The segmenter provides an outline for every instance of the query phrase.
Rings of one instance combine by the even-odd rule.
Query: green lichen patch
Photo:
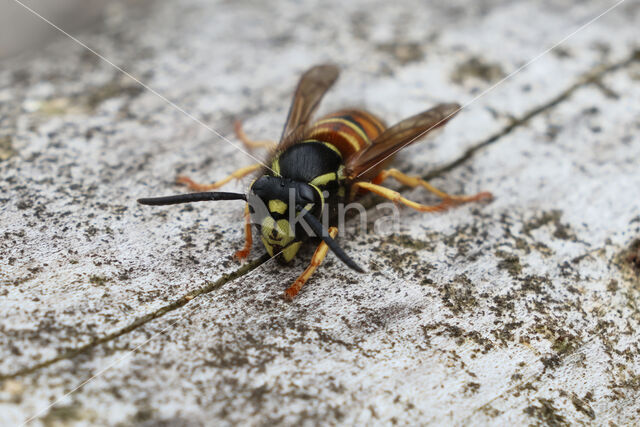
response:
[[[626,373],[621,381],[614,382],[610,385],[612,390],[620,389],[624,389],[629,390],[633,392],[637,395],[640,391],[640,374],[630,373]]]
[[[554,337],[552,344],[552,349],[560,355],[571,352],[580,345],[580,340],[575,336],[569,333]]]
[[[92,420],[95,420],[96,415],[94,411],[83,408],[80,405],[72,403],[67,405],[57,405],[50,408],[46,415],[40,418],[40,421],[47,427],[55,427],[63,425],[70,425],[82,421],[91,423]]]
[[[145,91],[142,86],[135,84],[125,83],[119,80],[114,80],[103,85],[88,89],[84,92],[68,96],[57,96],[41,101],[38,105],[38,111],[43,114],[50,116],[90,113],[94,112],[99,105],[110,99],[122,96],[131,99],[136,97]]]
[[[467,382],[463,387],[463,394],[467,396],[470,396],[475,394],[478,393],[481,387],[481,384],[476,382]]]
[[[571,399],[572,404],[573,404],[576,410],[584,414],[593,421],[596,417],[595,411],[590,406],[586,399],[581,399],[573,392]]]
[[[16,154],[16,151],[13,149],[11,137],[7,136],[0,136],[0,161],[6,160],[10,158]]]
[[[551,279],[546,276],[534,275],[527,275],[519,280],[522,284],[519,290],[521,294],[526,292],[533,293],[542,297],[546,296],[551,288],[553,287],[553,283]]]
[[[479,352],[485,354],[494,348],[494,343],[489,339],[485,337],[478,331],[467,331],[456,325],[450,324],[443,322],[436,322],[427,324],[421,326],[424,336],[426,342],[429,346],[432,336],[447,336],[455,339],[456,344],[460,346],[467,342],[473,342],[477,347]]]
[[[419,258],[419,252],[425,250],[431,251],[435,246],[435,242],[416,239],[406,235],[394,234],[383,239],[379,246],[375,247],[372,251],[384,260],[390,261],[382,264],[392,267],[394,271],[400,274],[413,273],[415,277],[422,279],[433,269],[430,265],[422,263]],[[371,268],[375,271],[380,270],[380,258],[375,258],[371,257],[370,262]]]
[[[494,82],[504,77],[505,74],[502,68],[499,64],[489,62],[477,57],[473,57],[459,64],[454,71],[451,78],[454,83],[462,84],[469,80],[477,79],[487,82]]]
[[[637,279],[640,278],[640,239],[635,239],[629,246],[620,256],[620,260],[627,266],[627,270]]]
[[[544,212],[540,215],[535,217],[524,223],[522,230],[526,235],[531,236],[531,232],[545,226],[550,225],[554,227],[553,237],[564,240],[577,241],[577,236],[571,230],[569,225],[564,224],[560,221],[562,214],[562,212],[558,210],[551,210],[553,211]]]
[[[448,308],[455,314],[459,314],[465,312],[472,311],[478,306],[478,299],[474,291],[476,287],[466,275],[458,275],[451,281],[447,283],[439,289],[441,298],[444,305]]]
[[[424,53],[422,45],[416,42],[393,42],[391,43],[382,43],[377,46],[378,50],[386,53],[392,56],[396,61],[402,65],[405,65],[412,62],[418,62],[424,58]]]
[[[111,280],[108,277],[99,275],[91,275],[89,278],[89,282],[93,284],[98,286],[102,286]]]
[[[556,46],[551,52],[557,57],[563,59],[568,59],[573,57],[574,56],[571,51],[567,48],[562,46]]]
[[[503,324],[499,327],[490,332],[505,346],[510,342],[515,341],[515,331],[522,326],[524,322],[520,321],[514,322],[508,322]]]
[[[124,84],[119,81],[113,81],[101,86],[97,87],[84,95],[84,103],[92,110],[93,110],[106,100],[122,96],[129,98],[134,98],[141,94],[145,90],[142,86],[135,84]]]
[[[550,426],[566,426],[570,424],[563,415],[559,414],[552,401],[548,399],[538,398],[539,406],[531,405],[524,409],[524,412],[531,417],[536,419],[541,423]]]
[[[393,234],[390,236],[385,238],[385,241],[407,249],[410,249],[419,251],[424,250],[429,251],[433,251],[435,248],[436,242],[432,240],[427,241],[414,238],[408,235],[402,234]]]
[[[540,322],[531,327],[530,333],[533,334],[538,335],[547,340],[551,343],[551,348],[560,356],[570,352],[579,347],[581,341],[579,337],[567,331],[559,325],[550,321],[548,322]]]
[[[520,262],[520,258],[516,255],[500,250],[495,252],[496,257],[501,258],[501,261],[498,262],[497,266],[499,269],[507,271],[514,278],[518,277],[521,273],[523,268]]]
[[[487,416],[491,418],[495,418],[501,415],[503,412],[495,408],[489,404],[486,404],[479,408],[479,410]]]

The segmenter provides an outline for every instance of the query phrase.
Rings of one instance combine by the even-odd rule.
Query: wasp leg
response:
[[[245,244],[243,249],[239,250],[235,253],[235,257],[241,260],[247,258],[250,253],[252,244],[251,215],[249,209],[249,204],[247,203],[245,207],[244,215],[245,219]]]
[[[255,164],[237,170],[228,176],[223,179],[211,184],[203,184],[195,182],[188,177],[184,176],[178,176],[176,180],[177,183],[187,185],[190,190],[201,191],[206,191],[219,188],[233,179],[239,179],[261,168],[263,166],[260,164]]]
[[[237,137],[246,147],[250,149],[255,148],[266,148],[270,150],[275,150],[277,143],[273,141],[263,140],[254,141],[248,138],[242,127],[242,124],[239,120],[234,122],[234,129]]]
[[[352,187],[356,191],[360,189],[367,190],[390,200],[396,203],[400,203],[412,208],[421,212],[438,212],[443,211],[458,203],[450,199],[444,199],[439,205],[423,205],[405,198],[399,193],[395,191],[379,185],[367,182],[356,182]]]
[[[285,292],[285,298],[292,299],[297,295],[301,288],[308,280],[325,258],[328,250],[327,243],[321,242],[314,253],[314,254],[309,265],[290,287]],[[337,227],[330,227],[328,231],[330,236],[334,239],[338,232]]]
[[[375,184],[380,184],[389,177],[391,177],[403,184],[413,188],[419,186],[445,200],[448,200],[457,204],[462,203],[473,202],[485,199],[492,199],[493,197],[491,193],[487,192],[481,192],[471,196],[465,195],[451,195],[440,190],[434,187],[426,181],[414,176],[414,177],[406,175],[395,168],[392,168],[381,172],[372,182]]]

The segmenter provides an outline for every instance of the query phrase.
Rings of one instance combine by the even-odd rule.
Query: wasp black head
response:
[[[360,272],[364,272],[337,244],[328,233],[327,228],[320,223],[319,218],[324,208],[324,197],[316,185],[274,176],[263,176],[255,181],[247,198],[255,222],[260,226],[262,242],[271,256],[280,253],[284,261],[290,261],[298,251],[304,238],[310,236],[321,238],[336,255],[351,268]],[[308,226],[308,230],[303,227]]]
[[[253,183],[248,199],[252,213],[253,221],[260,227],[262,242],[271,256],[281,252],[283,260],[288,262],[295,256],[303,240],[307,235],[302,224],[297,221],[303,213],[309,213],[320,216],[323,206],[323,198],[318,188],[306,183],[275,176],[262,176]]]
[[[321,209],[322,196],[318,188],[306,183],[292,180],[284,177],[270,176],[265,175],[256,180],[251,187],[251,192],[267,204],[271,201],[281,201],[287,205],[292,204],[296,211],[301,211],[306,208],[306,210],[311,211],[311,205],[319,204]],[[285,212],[279,212],[274,212],[282,214]]]

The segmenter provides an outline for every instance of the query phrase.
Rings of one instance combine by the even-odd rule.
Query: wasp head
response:
[[[302,241],[307,235],[299,222],[304,214],[309,213],[318,216],[322,211],[322,196],[317,188],[307,183],[292,180],[287,178],[265,175],[256,180],[251,187],[248,200],[252,217],[252,222],[260,228],[262,242],[270,255],[281,253],[282,258],[287,262],[293,258],[301,245]]]

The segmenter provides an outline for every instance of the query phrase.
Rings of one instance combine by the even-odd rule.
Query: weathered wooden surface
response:
[[[346,270],[332,255],[292,304],[281,299],[283,290],[305,266],[310,249],[289,268],[258,260],[264,249],[254,246],[253,262],[240,266],[230,256],[242,243],[242,206],[233,202],[155,209],[136,206],[135,197],[176,193],[175,173],[187,173],[205,181],[219,178],[252,160],[67,38],[41,52],[3,61],[0,77],[0,170],[2,195],[0,253],[0,422],[12,426],[37,415],[34,424],[95,424],[314,423],[562,423],[631,424],[640,420],[639,300],[640,239],[640,59],[637,42],[638,2],[629,0],[469,105],[436,139],[411,147],[398,160],[398,168],[433,178],[432,182],[451,192],[493,191],[496,199],[490,204],[460,207],[445,214],[426,216],[403,208],[395,235],[350,234],[342,244],[369,272],[361,275]],[[233,118],[245,118],[248,134],[278,137],[297,76],[311,64],[332,60],[344,69],[337,87],[328,95],[322,110],[362,104],[391,123],[441,101],[467,102],[615,3],[602,1],[506,2],[415,2],[159,2],[135,20],[122,8],[111,8],[100,31],[78,33],[80,39],[184,109],[231,138]],[[421,190],[403,191],[417,201],[433,201]]]

